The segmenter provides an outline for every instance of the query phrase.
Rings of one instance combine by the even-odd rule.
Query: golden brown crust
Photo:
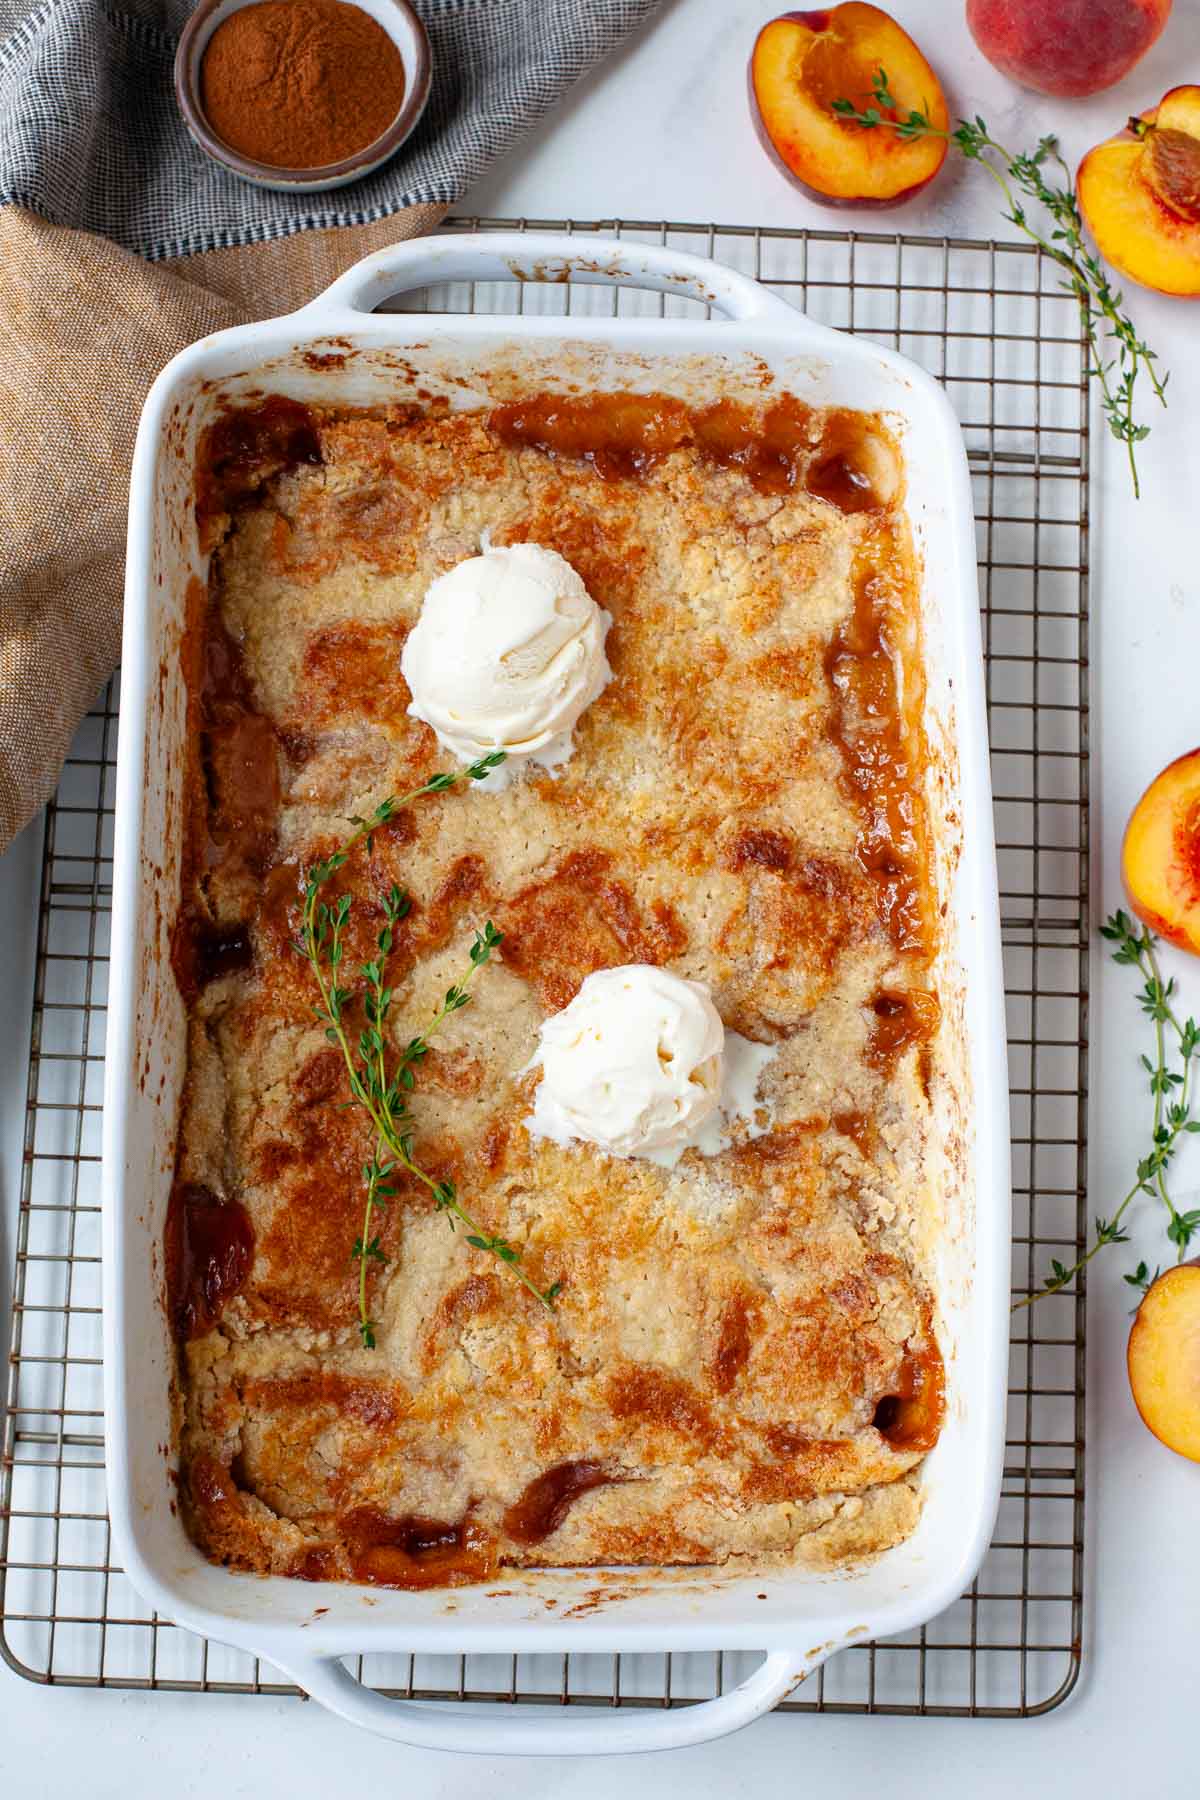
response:
[[[878,422],[778,403],[764,413],[597,396],[571,409],[547,400],[506,415],[269,413],[256,460],[252,418],[217,430],[200,490],[214,570],[189,634],[192,820],[176,962],[190,1006],[190,1069],[177,1172],[200,1238],[244,1218],[249,1247],[181,1318],[184,1328],[183,1502],[191,1531],[208,1554],[241,1568],[408,1586],[480,1579],[501,1563],[696,1562],[788,1552],[823,1563],[885,1547],[912,1529],[918,1503],[910,1474],[936,1435],[941,1403],[927,1292],[911,1248],[924,1194],[933,937],[911,552],[893,489],[853,475],[896,460]],[[493,917],[505,944],[421,1067],[413,1105],[422,1164],[459,1184],[484,1227],[516,1242],[535,1281],[563,1283],[554,1315],[432,1212],[426,1192],[398,1180],[369,1279],[378,1348],[358,1345],[352,1246],[362,1227],[361,1169],[372,1143],[339,1057],[314,1020],[312,977],[295,949],[304,869],[344,838],[346,820],[446,766],[430,731],[409,716],[399,654],[431,578],[476,549],[485,525],[497,543],[534,539],[565,554],[615,619],[607,647],[615,678],[579,725],[576,752],[557,779],[529,772],[497,796],[454,790],[401,813],[329,886],[352,897],[345,966],[352,1041],[362,1022],[362,977],[393,881],[413,897],[387,961],[399,1042],[420,1027],[463,966],[473,927]],[[536,1030],[592,970],[641,960],[708,982],[726,1024],[777,1047],[763,1083],[773,1129],[709,1159],[690,1151],[673,1172],[527,1136]]]

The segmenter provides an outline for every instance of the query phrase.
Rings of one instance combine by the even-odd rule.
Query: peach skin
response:
[[[874,104],[873,89],[880,70],[884,70],[901,117],[911,110],[923,110],[935,131],[948,128],[947,107],[937,78],[911,38],[885,11],[859,0],[847,0],[827,10],[784,14],[764,25],[755,42],[749,69],[751,107],[760,137],[785,174],[817,201],[833,206],[885,207],[895,205],[919,191],[940,169],[947,151],[947,141],[932,136],[906,141],[890,131],[869,130],[835,116],[833,101],[847,98],[864,109]]]
[[[1102,91],[1124,78],[1157,39],[1171,11],[1171,0],[967,0],[966,20],[980,50],[995,67],[1021,85],[1049,95],[1077,98]]]
[[[1200,1263],[1193,1261],[1170,1268],[1152,1283],[1141,1303],[1131,1329],[1127,1352],[1127,1369],[1134,1402],[1145,1425],[1164,1445],[1192,1461],[1200,1462]]]
[[[1077,171],[1077,193],[1083,217],[1105,261],[1137,283],[1172,296],[1200,296],[1200,86],[1186,85],[1171,89],[1156,107],[1129,122],[1127,130],[1088,152]]]
[[[1160,773],[1138,801],[1126,830],[1122,853],[1122,875],[1132,910],[1154,933],[1178,947],[1200,955],[1200,752],[1198,748],[1177,759]]]

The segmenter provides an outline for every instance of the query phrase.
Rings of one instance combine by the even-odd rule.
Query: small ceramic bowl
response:
[[[285,192],[309,192],[336,189],[360,179],[388,161],[412,133],[424,110],[430,90],[432,58],[426,30],[407,0],[351,0],[386,30],[400,52],[406,83],[400,109],[388,129],[373,142],[339,162],[316,168],[287,169],[245,158],[216,135],[207,122],[202,104],[200,74],[204,51],[215,30],[229,15],[256,0],[201,0],[181,34],[174,66],[175,95],[187,128],[195,143],[215,162],[250,184]]]

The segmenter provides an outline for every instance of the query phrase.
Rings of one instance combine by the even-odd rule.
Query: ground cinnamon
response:
[[[361,8],[338,0],[260,0],[228,15],[217,28],[205,49],[200,75],[202,105],[210,127],[230,148],[253,160],[284,169],[310,169],[337,163],[381,137],[399,111],[406,83],[399,49],[381,25]]]

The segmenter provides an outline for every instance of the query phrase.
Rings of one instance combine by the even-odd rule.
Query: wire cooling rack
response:
[[[1070,1264],[1084,1244],[1087,1045],[1088,715],[1087,674],[1088,397],[1077,315],[1049,263],[1029,244],[658,223],[471,220],[450,228],[548,228],[663,243],[704,253],[755,275],[818,319],[899,348],[943,381],[964,426],[974,481],[1001,886],[1014,1141],[1013,1295],[1038,1287],[1053,1255]],[[46,823],[0,1506],[0,1651],[18,1673],[50,1685],[294,1694],[266,1664],[189,1634],[149,1611],[113,1559],[105,1496],[100,1330],[99,1135],[107,983],[117,682],[81,727]],[[1082,1293],[1049,1297],[1015,1315],[1003,1495],[995,1537],[978,1579],[957,1603],[921,1631],[842,1652],[780,1710],[1022,1716],[1048,1711],[1070,1694],[1081,1665],[1085,1302]],[[367,1657],[359,1676],[384,1690],[428,1699],[664,1706],[708,1697],[743,1677],[752,1657],[689,1655]],[[684,313],[696,307],[681,297],[558,285],[459,284],[404,302],[450,311]]]

